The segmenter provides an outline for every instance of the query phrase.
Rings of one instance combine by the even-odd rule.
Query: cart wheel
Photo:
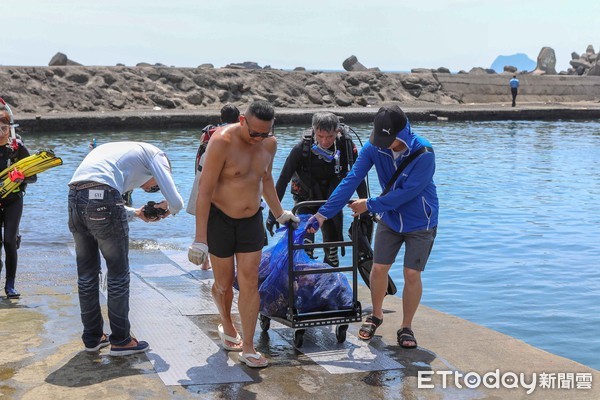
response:
[[[260,326],[263,332],[267,332],[269,330],[270,326],[270,318],[260,314],[259,317],[260,322]]]
[[[348,325],[346,324],[342,325],[340,325],[336,326],[336,330],[335,332],[338,343],[342,343],[345,342],[346,338],[347,328],[348,330]]]
[[[303,329],[296,329],[294,332],[294,345],[296,348],[300,348],[303,344],[303,336],[305,332],[305,330]]]

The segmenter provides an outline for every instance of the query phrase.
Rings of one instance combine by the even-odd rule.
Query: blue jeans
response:
[[[129,229],[122,197],[118,191],[106,185],[102,185],[82,190],[70,189],[68,198],[69,218],[69,228],[73,235],[75,243],[78,279],[78,290],[82,321],[84,328],[82,338],[86,347],[96,346],[103,334],[103,320],[99,299],[99,275],[101,270],[100,253],[106,261],[107,269],[108,315],[111,329],[110,342],[114,345],[125,345],[131,341],[129,315],[129,286],[130,282],[128,253],[129,249]]]

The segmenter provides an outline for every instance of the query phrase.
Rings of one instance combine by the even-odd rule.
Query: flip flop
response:
[[[218,333],[222,343],[224,349],[230,351],[243,351],[241,346],[242,342],[242,338],[240,336],[238,332],[235,338],[225,334],[223,328],[222,324],[218,324]],[[233,343],[236,345],[240,345],[240,347],[236,347],[228,345],[227,342]]]
[[[258,352],[256,353],[240,353],[238,357],[240,362],[241,362],[252,368],[260,368],[267,367],[268,365],[268,360],[265,359],[263,363],[258,363],[250,361],[250,359],[259,360],[261,359],[262,355],[262,354]]]

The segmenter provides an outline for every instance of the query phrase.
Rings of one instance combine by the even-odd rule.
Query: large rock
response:
[[[593,45],[589,44],[585,51],[580,55],[576,52],[572,52],[571,55],[570,65],[574,68],[568,68],[567,74],[572,75],[597,75],[597,68],[593,69],[599,59],[599,54],[595,53]]]
[[[594,55],[595,53],[594,48],[592,44],[591,44],[587,46],[586,50],[586,54],[590,55]]]
[[[68,58],[65,53],[57,52],[51,59],[49,63],[47,64],[50,66],[66,66],[67,64]]]
[[[80,66],[83,65],[79,63],[72,60],[69,60],[67,56],[63,53],[59,52],[57,52],[51,59],[49,63],[47,64],[50,66]]]
[[[353,55],[344,60],[343,64],[343,68],[347,71],[365,71],[368,69],[358,61],[356,56]]]
[[[590,76],[600,76],[600,62],[597,62],[588,70],[587,75]]]
[[[430,73],[431,71],[431,69],[425,68],[412,68],[410,72],[413,73]]]
[[[537,58],[537,63],[536,70],[533,72],[536,74],[541,74],[554,75],[557,73],[555,68],[556,64],[556,58],[555,51],[550,47],[543,47],[540,52]]]
[[[592,67],[591,63],[588,62],[581,59],[577,59],[579,60],[570,60],[569,64],[575,68],[582,67],[586,69],[588,69]]]
[[[481,67],[474,67],[467,73],[477,75],[483,75],[488,74],[487,70]]]
[[[224,68],[238,69],[263,69],[255,62],[246,61],[242,63],[231,63],[225,66]]]

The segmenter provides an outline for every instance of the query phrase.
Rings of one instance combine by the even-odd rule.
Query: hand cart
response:
[[[288,267],[289,289],[286,318],[274,317],[259,314],[260,327],[264,333],[270,328],[270,321],[273,320],[287,326],[295,329],[293,341],[296,348],[300,348],[303,343],[303,336],[307,327],[336,325],[335,333],[338,343],[344,343],[349,323],[362,321],[362,312],[361,305],[357,298],[358,280],[358,262],[359,258],[357,240],[358,235],[357,230],[358,224],[353,224],[352,241],[341,241],[305,244],[293,244],[294,229],[290,223],[288,229]],[[335,273],[340,272],[352,272],[352,306],[346,309],[301,313],[295,306],[296,294],[294,288],[295,278],[304,275]],[[347,246],[352,247],[352,266],[346,267],[295,270],[294,265],[293,250],[335,247],[340,247]],[[323,205],[325,201],[306,201],[297,203],[291,211],[295,214],[298,209]]]

